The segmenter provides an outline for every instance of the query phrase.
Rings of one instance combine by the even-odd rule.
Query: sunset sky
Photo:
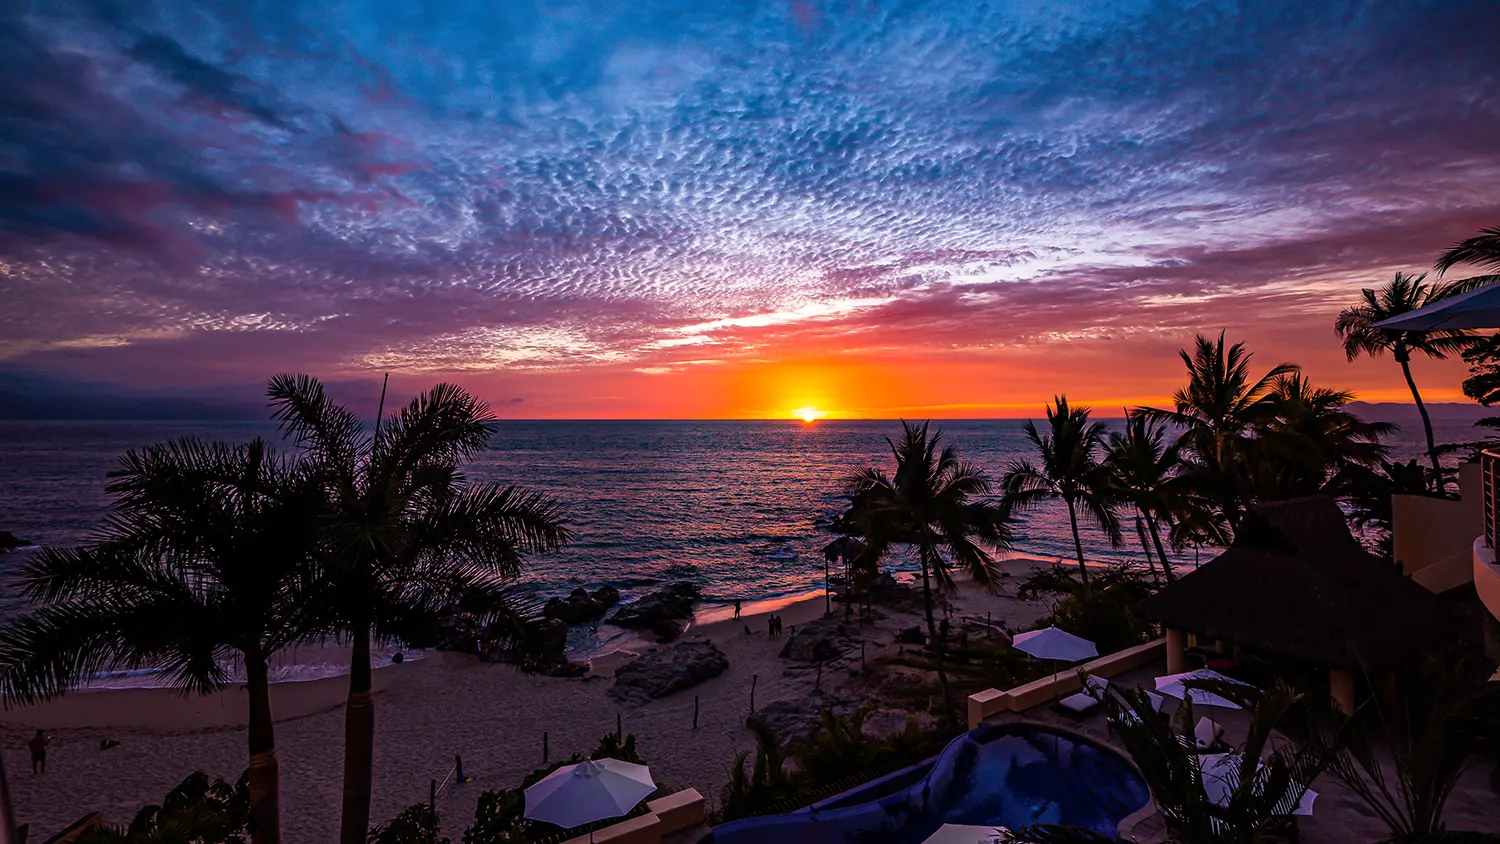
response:
[[[857,418],[1029,416],[1055,392],[1106,409],[1162,400],[1181,380],[1176,350],[1204,331],[1248,342],[1261,366],[1298,361],[1317,380],[1377,402],[1409,398],[1390,359],[1346,364],[1331,327],[1338,309],[1397,271],[1425,271],[1446,245],[1500,222],[1500,21],[1494,0],[1415,2],[1119,2],[516,0],[165,3],[39,0],[3,4],[0,32],[0,378],[40,384],[84,381],[195,395],[253,394],[277,370],[314,372],[363,402],[386,370],[398,392],[453,379],[486,396],[505,417],[786,417],[807,406]],[[1415,363],[1427,398],[1455,401],[1463,365]]]

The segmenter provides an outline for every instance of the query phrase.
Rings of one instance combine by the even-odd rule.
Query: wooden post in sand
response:
[[[543,765],[548,764],[549,758],[549,741],[548,732],[544,730],[542,738],[542,761]]]
[[[752,674],[752,686],[750,694],[750,710],[751,714],[755,714],[755,695],[756,685],[758,681],[758,674]]]
[[[698,729],[699,709],[699,699],[698,695],[695,695],[694,700],[694,709],[692,725],[692,729]]]

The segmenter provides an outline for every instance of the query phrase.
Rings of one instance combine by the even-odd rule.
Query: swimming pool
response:
[[[955,739],[933,761],[909,768],[793,813],[742,820],[716,827],[713,841],[718,844],[919,844],[945,823],[1004,826],[1015,829],[1038,823],[1074,825],[1112,836],[1120,820],[1144,806],[1150,794],[1130,763],[1114,751],[1076,736],[1027,725],[984,726]]]

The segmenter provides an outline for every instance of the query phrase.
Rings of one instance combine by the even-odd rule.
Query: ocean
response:
[[[708,604],[785,598],[822,587],[824,546],[833,536],[819,525],[840,511],[845,477],[866,465],[894,469],[885,437],[900,435],[899,422],[825,420],[810,424],[788,421],[517,421],[500,423],[489,449],[467,467],[473,481],[519,484],[545,491],[565,503],[576,539],[565,550],[529,559],[522,584],[542,597],[613,584],[627,600],[669,581],[697,582]],[[45,546],[85,542],[108,508],[104,477],[126,450],[182,436],[241,442],[257,436],[280,441],[270,422],[0,421],[0,529]],[[1010,461],[1031,455],[1019,420],[933,422],[962,455],[999,479]],[[1058,502],[1032,513],[1018,526],[1015,550],[1044,557],[1073,557],[1066,510]],[[309,679],[343,673],[348,655],[333,643],[300,647],[280,655],[273,666],[273,680]],[[598,624],[570,629],[569,650],[578,659],[610,649],[625,640],[618,631]],[[1082,539],[1090,559],[1143,559],[1128,524],[1125,547],[1112,549],[1102,534],[1085,526]],[[31,552],[22,549],[0,556],[0,620],[21,607],[8,574]],[[165,680],[154,671],[123,671],[94,676],[93,687],[157,686]],[[1420,454],[1420,427],[1412,426],[1391,444],[1402,459]],[[1473,429],[1465,423],[1439,424],[1440,442],[1473,439]],[[375,664],[384,664],[400,647],[380,648]],[[890,559],[891,569],[912,570],[913,560]]]
[[[811,424],[788,421],[521,421],[501,423],[488,451],[468,466],[474,481],[520,484],[547,492],[565,503],[576,540],[564,551],[530,559],[524,581],[545,595],[613,584],[630,596],[667,581],[690,580],[699,584],[710,601],[753,600],[803,593],[822,584],[822,547],[832,537],[816,523],[840,511],[844,478],[864,466],[894,466],[884,437],[900,433],[897,421],[821,421]],[[65,545],[84,541],[108,508],[103,478],[125,450],[184,435],[240,442],[256,436],[279,439],[270,422],[159,423],[155,422],[0,422],[0,528],[37,543]],[[1010,461],[1030,455],[1020,420],[933,422],[964,457],[999,478]],[[1016,549],[1045,556],[1072,556],[1066,511],[1058,504],[1033,513],[1018,530]],[[1104,559],[1140,558],[1130,534],[1125,547],[1113,550],[1100,532],[1084,529],[1085,553]],[[1416,454],[1419,428],[1393,441],[1399,454]],[[1439,431],[1448,441],[1472,437],[1472,427]],[[0,557],[0,578],[24,555],[25,551]]]

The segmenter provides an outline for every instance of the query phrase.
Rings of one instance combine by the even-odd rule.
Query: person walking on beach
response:
[[[776,616],[772,614],[767,617],[768,627],[768,637],[772,639],[776,638]]]
[[[46,773],[46,750],[50,742],[43,730],[38,729],[35,736],[28,743],[31,754],[32,769],[33,775]]]
[[[734,618],[738,620],[741,616],[741,599],[737,599],[733,601],[734,613]]]

